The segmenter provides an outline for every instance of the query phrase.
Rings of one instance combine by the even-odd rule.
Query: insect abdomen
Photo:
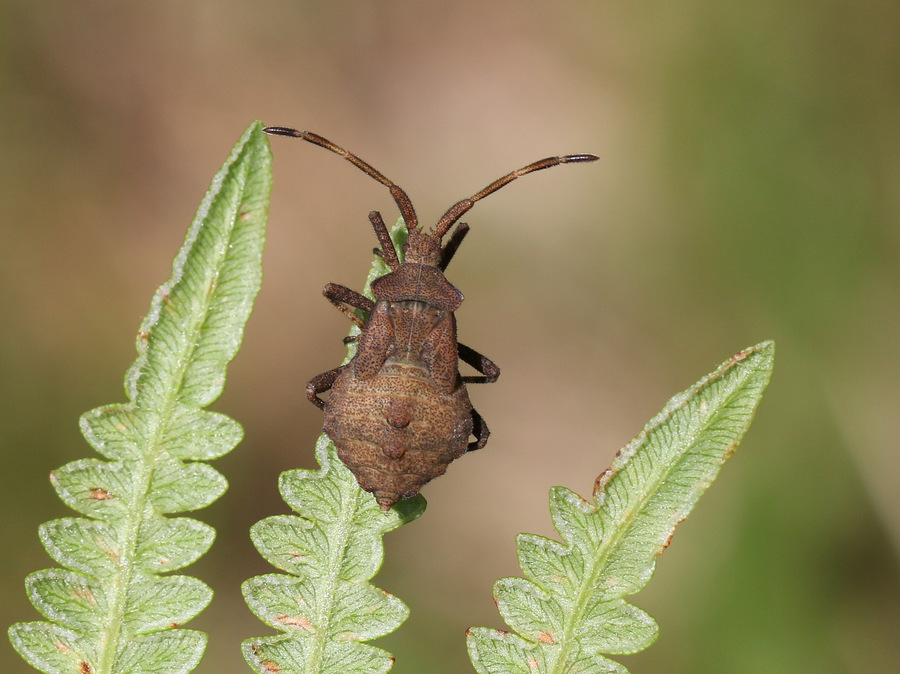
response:
[[[450,395],[443,393],[427,378],[427,371],[414,363],[387,363],[378,375],[367,379],[356,377],[352,361],[334,383],[326,409],[325,430],[334,442],[340,458],[354,474],[362,488],[373,493],[383,509],[389,509],[397,500],[414,495],[430,480],[444,473],[449,463],[465,452],[473,426],[471,406],[465,387],[461,382]]]

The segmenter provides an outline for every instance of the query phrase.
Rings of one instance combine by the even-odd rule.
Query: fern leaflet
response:
[[[494,597],[505,622],[514,629],[514,633],[480,627],[468,630],[469,657],[480,674],[556,674],[579,672],[628,674],[626,669],[604,655],[634,653],[647,647],[657,636],[657,625],[649,615],[622,599],[641,590],[651,578],[658,556],[665,550],[677,526],[688,514],[737,446],[746,430],[771,375],[774,347],[770,341],[738,353],[692,387],[673,398],[633,441],[619,452],[612,465],[596,481],[592,503],[559,486],[551,491],[550,504],[554,524],[564,543],[527,533],[518,537],[518,557],[526,578],[505,578],[495,583]]]
[[[421,516],[427,504],[421,494],[399,502],[384,513],[371,494],[362,490],[351,473],[338,458],[333,443],[323,433],[315,446],[320,471],[298,470],[285,472],[280,479],[280,493],[297,515],[273,516],[256,523],[250,533],[257,550],[274,566],[290,574],[270,574],[250,579],[243,584],[244,598],[253,612],[265,623],[281,631],[281,635],[248,639],[243,644],[243,653],[249,665],[260,674],[372,674],[389,671],[394,658],[384,650],[361,643],[393,632],[410,613],[402,601],[368,582],[380,568],[383,558],[382,535]],[[376,255],[363,291],[371,299],[370,282],[390,271],[384,260]],[[402,218],[389,231],[400,256],[407,234]],[[346,362],[355,354],[356,341],[349,341]],[[354,324],[350,335],[360,334]]]
[[[63,567],[32,573],[25,582],[30,600],[48,621],[13,624],[8,633],[14,646],[30,665],[49,674],[128,674],[189,672],[195,668],[205,648],[206,634],[176,627],[196,616],[209,602],[213,593],[202,581],[183,575],[158,575],[187,566],[205,553],[215,537],[211,526],[189,518],[165,515],[205,507],[225,491],[226,479],[204,462],[227,453],[242,439],[242,428],[226,416],[202,410],[222,393],[227,363],[234,357],[261,281],[261,258],[271,182],[271,155],[260,123],[254,123],[244,134],[211,184],[174,263],[172,278],[158,289],[137,336],[138,357],[126,376],[127,403],[101,407],[85,414],[80,421],[84,437],[105,459],[77,459],[52,473],[51,480],[62,501],[86,517],[53,520],[40,527],[41,540],[51,557]]]

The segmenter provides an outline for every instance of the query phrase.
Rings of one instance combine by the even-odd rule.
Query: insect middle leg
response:
[[[325,297],[361,329],[365,328],[366,320],[357,315],[353,309],[359,309],[369,314],[375,306],[373,302],[359,293],[339,284],[330,283],[325,286],[323,293]],[[330,390],[343,369],[344,365],[314,377],[307,385],[307,398],[320,409],[324,409],[326,402],[319,398],[319,394]]]
[[[370,314],[375,305],[374,302],[357,292],[339,284],[330,283],[325,286],[323,291],[323,295],[355,324],[361,329],[365,329],[366,321],[354,312],[354,308]]]

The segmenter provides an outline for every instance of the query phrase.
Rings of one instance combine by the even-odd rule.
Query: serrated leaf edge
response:
[[[115,494],[99,484],[89,487],[87,498],[71,488],[77,484],[78,474],[68,486],[58,482],[60,496],[71,506],[108,525],[118,521],[116,547],[105,551],[114,564],[113,573],[98,569],[94,575],[79,564],[74,572],[57,568],[31,574],[32,592],[39,592],[37,585],[76,574],[85,581],[72,598],[91,605],[91,584],[104,583],[106,606],[99,635],[82,635],[54,621],[65,616],[40,597],[36,606],[46,604],[44,613],[53,623],[19,623],[10,628],[9,637],[24,659],[39,669],[48,666],[39,650],[49,645],[31,644],[24,635],[61,630],[80,643],[97,643],[97,650],[88,649],[78,671],[93,674],[112,674],[117,659],[148,639],[159,643],[192,640],[191,664],[173,664],[169,671],[191,671],[199,661],[207,636],[190,630],[167,631],[177,626],[174,621],[164,627],[164,633],[152,628],[120,644],[120,639],[126,607],[137,616],[141,600],[129,594],[135,578],[145,575],[165,582],[154,585],[154,592],[163,592],[174,585],[189,587],[202,605],[178,608],[186,620],[204,608],[213,593],[202,581],[186,576],[159,577],[136,568],[135,559],[140,542],[140,532],[150,507],[151,491],[158,458],[166,456],[164,437],[168,419],[178,404],[178,392],[183,376],[192,363],[198,340],[184,339],[185,348],[177,354],[167,352],[162,358],[174,359],[177,363],[163,399],[145,405],[140,382],[153,349],[166,349],[167,343],[152,346],[149,337],[166,310],[169,294],[180,285],[189,264],[194,246],[212,210],[224,207],[219,203],[225,184],[231,185],[233,209],[224,208],[230,224],[218,225],[230,242],[222,247],[212,266],[219,269],[233,252],[231,242],[242,222],[258,230],[247,246],[235,247],[248,259],[242,260],[250,278],[235,296],[242,303],[244,312],[234,312],[227,324],[216,326],[227,335],[228,352],[218,357],[224,382],[224,367],[236,352],[245,322],[259,287],[260,270],[252,271],[253,265],[260,267],[264,226],[268,208],[271,157],[261,123],[255,122],[246,131],[212,181],[173,266],[173,277],[158,289],[137,338],[138,357],[126,375],[126,390],[131,403],[103,407],[82,417],[82,430],[89,431],[88,417],[123,410],[140,410],[145,429],[144,451],[138,456],[106,462],[88,458],[73,462],[74,470],[107,472],[110,468],[130,469],[127,494]],[[216,303],[215,286],[209,286],[199,308],[193,305],[187,316],[195,331],[199,330]],[[254,213],[236,211],[238,205],[253,202]],[[250,172],[254,171],[254,192],[246,192]],[[85,438],[94,446],[99,439],[85,431]],[[207,480],[218,473],[205,464]],[[114,505],[118,510],[88,507],[94,505]],[[207,260],[201,256],[197,273],[201,273]],[[49,546],[51,557],[63,551]],[[50,535],[51,529],[43,528],[43,535]],[[158,605],[161,600],[157,594],[153,599]],[[64,608],[79,610],[75,604]]]
[[[771,342],[765,342],[738,353],[684,392],[673,397],[636,438],[618,453],[611,468],[600,475],[595,482],[593,505],[569,490],[558,487],[551,490],[551,508],[555,526],[566,543],[543,539],[550,546],[562,546],[568,555],[577,545],[577,535],[564,514],[593,519],[604,510],[607,487],[638,453],[650,434],[665,423],[707,386],[718,381],[735,366],[754,356],[761,360],[758,369],[745,373],[745,381],[755,373],[762,374],[745,423],[722,452],[716,470],[731,456],[747,429],[770,376],[774,346]],[[531,659],[530,670],[547,674],[561,674],[571,664],[564,656],[564,650],[574,646],[567,637],[559,638],[553,634],[527,636],[486,628],[472,628],[467,633],[470,657],[477,671],[484,673],[507,674],[501,670],[488,669],[483,663],[478,641],[499,640],[508,646],[530,644],[529,649],[543,645],[556,651],[552,669],[542,670],[537,659]],[[628,529],[627,523],[611,532],[603,530],[603,523],[597,522],[601,536],[592,561],[576,593],[576,604],[563,631],[563,635],[572,635],[584,612],[590,597],[587,590],[598,586],[598,578],[605,566],[602,562],[613,551]],[[671,529],[657,547],[656,555],[664,551],[676,526],[688,516],[700,493],[672,519]],[[650,579],[656,558],[649,563],[643,582],[634,588],[608,594],[608,600],[635,593]],[[536,592],[550,591],[534,580],[510,578],[497,582],[512,581],[532,585]],[[627,672],[620,664],[601,658],[605,663],[595,662],[595,668],[609,663],[620,669],[608,670]],[[714,472],[698,490],[701,494],[716,476]],[[631,652],[643,649],[656,638],[655,632],[641,647]],[[527,535],[528,540],[536,540],[542,537]],[[559,511],[566,504],[568,513]],[[503,609],[499,598],[495,598],[499,605]],[[685,455],[689,448],[680,454]]]

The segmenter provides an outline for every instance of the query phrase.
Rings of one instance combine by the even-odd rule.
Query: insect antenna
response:
[[[441,218],[432,230],[431,235],[439,241],[459,219],[464,214],[478,201],[498,190],[518,178],[533,172],[568,163],[588,162],[598,160],[598,156],[591,154],[576,154],[563,156],[545,158],[514,171],[500,178],[470,197],[462,200],[451,207]],[[460,242],[456,242],[457,247]]]
[[[409,230],[415,230],[418,226],[418,220],[412,203],[405,191],[364,160],[317,134],[303,130],[299,130],[287,127],[269,126],[262,130],[268,134],[299,138],[324,148],[343,157],[366,174],[388,188]]]

